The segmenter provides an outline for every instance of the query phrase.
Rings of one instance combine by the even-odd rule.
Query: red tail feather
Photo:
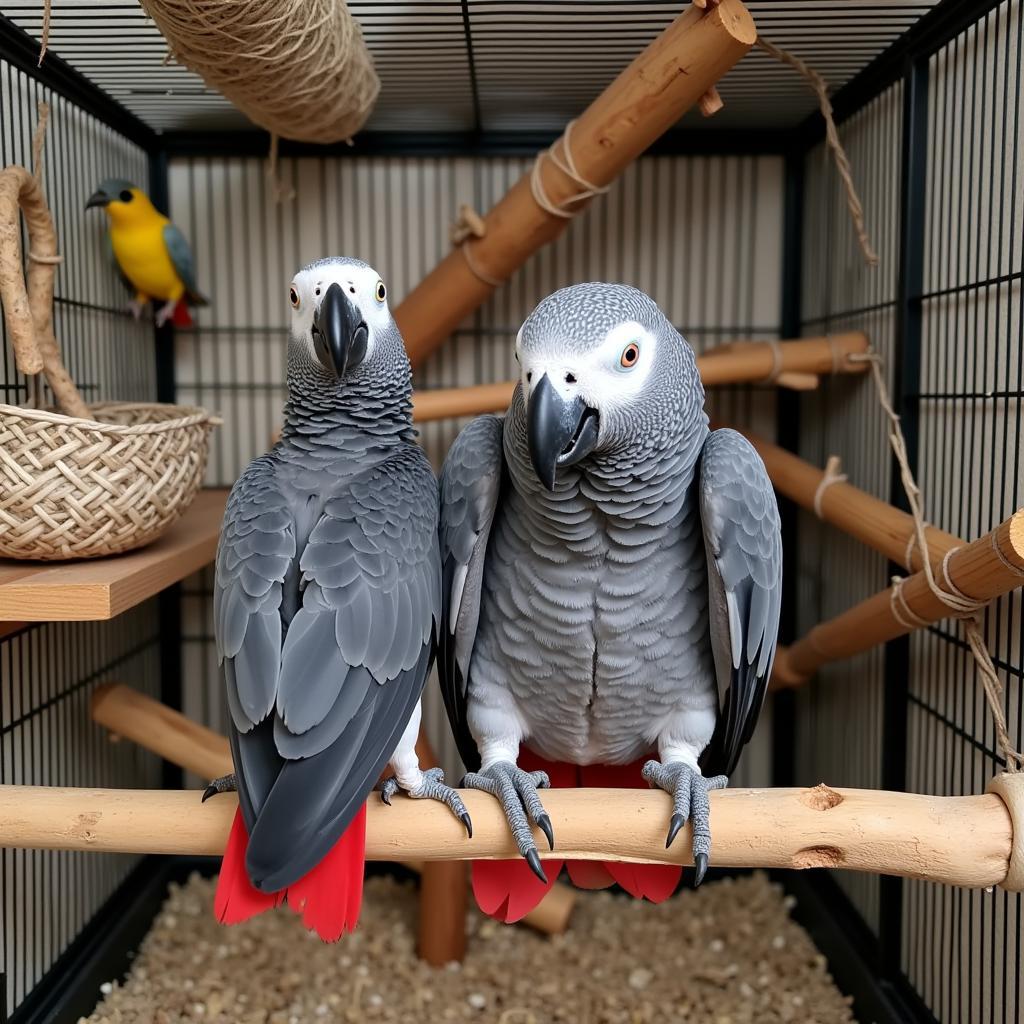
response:
[[[303,917],[303,923],[325,941],[335,941],[356,927],[361,907],[365,859],[365,806],[328,854],[309,872],[286,890],[270,894],[259,891],[251,883],[245,868],[245,853],[248,837],[240,810],[236,814],[223,858],[215,898],[215,914],[222,924],[237,924],[284,902]]]
[[[171,318],[171,322],[174,326],[183,328],[193,326],[193,321],[184,298],[177,303]]]
[[[681,880],[682,868],[677,865],[639,864],[611,862],[545,860],[543,864],[549,882],[546,886],[536,878],[522,859],[503,861],[479,861],[472,864],[473,891],[479,908],[488,915],[508,923],[519,920],[537,906],[552,886],[564,862],[573,884],[586,889],[606,888],[616,883],[635,897],[658,903],[672,895]],[[553,787],[646,788],[641,772],[643,761],[621,766],[594,765],[582,767],[545,761],[527,748],[522,746],[517,765],[525,771],[543,770],[548,773]]]

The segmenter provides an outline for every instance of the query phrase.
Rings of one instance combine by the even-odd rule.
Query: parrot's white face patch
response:
[[[610,411],[627,406],[640,394],[655,362],[657,341],[654,335],[636,321],[626,321],[613,327],[598,346],[584,353],[564,352],[524,352],[521,341],[521,330],[516,342],[516,352],[520,365],[523,393],[528,397],[532,388],[546,373],[557,391],[566,399],[578,396],[599,412]],[[552,339],[551,350],[558,349],[557,339]]]
[[[314,357],[312,339],[313,317],[330,285],[336,283],[341,286],[347,297],[359,310],[368,328],[368,340],[365,362],[372,358],[377,338],[393,321],[388,305],[386,286],[376,271],[371,268],[339,263],[323,263],[300,271],[292,280],[289,291],[292,337],[309,345],[310,354]]]

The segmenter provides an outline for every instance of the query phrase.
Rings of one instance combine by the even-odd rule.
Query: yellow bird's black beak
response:
[[[106,207],[112,199],[102,190],[98,190],[91,195],[87,201],[85,208],[87,210],[96,207]]]

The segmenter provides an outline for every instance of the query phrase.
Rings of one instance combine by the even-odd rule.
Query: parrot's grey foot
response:
[[[133,299],[128,305],[127,310],[136,321],[140,320],[143,312],[143,304]]]
[[[544,833],[550,849],[555,848],[552,825],[537,793],[537,788],[549,788],[550,781],[546,773],[541,771],[525,772],[510,762],[497,762],[481,772],[467,774],[461,784],[466,788],[482,790],[497,798],[501,805],[520,853],[526,860],[534,874],[543,882],[547,882],[529,823],[531,819]]]
[[[663,764],[652,760],[645,764],[642,774],[649,784],[664,790],[673,796],[673,810],[666,842],[666,849],[670,846],[687,821],[692,819],[695,874],[694,888],[701,884],[707,869],[711,845],[709,791],[716,789],[724,789],[728,784],[728,778],[723,775],[710,778],[703,777],[699,771],[682,762]]]
[[[235,773],[230,773],[212,781],[205,790],[201,801],[204,802],[211,797],[220,793],[231,792],[237,792],[237,781]]]
[[[155,316],[155,323],[157,327],[161,327],[173,316],[179,300],[170,300],[160,307]]]
[[[473,832],[470,815],[457,791],[444,783],[444,773],[441,768],[435,767],[423,772],[421,782],[417,787],[408,790],[408,796],[417,799],[434,799],[446,804],[465,826],[469,838],[472,838]],[[390,805],[392,797],[402,788],[396,776],[393,775],[384,780],[381,786],[381,797],[384,803]]]

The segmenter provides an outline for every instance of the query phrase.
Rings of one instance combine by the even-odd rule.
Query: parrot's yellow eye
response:
[[[386,297],[386,289],[383,281],[378,281],[375,290],[375,296],[378,302],[383,302]]]
[[[637,363],[640,353],[639,345],[635,342],[632,342],[624,348],[620,357],[620,364],[623,368],[630,369]]]
[[[298,309],[300,304],[300,299],[297,290],[293,287],[291,287],[289,293],[290,302],[294,309]]]

